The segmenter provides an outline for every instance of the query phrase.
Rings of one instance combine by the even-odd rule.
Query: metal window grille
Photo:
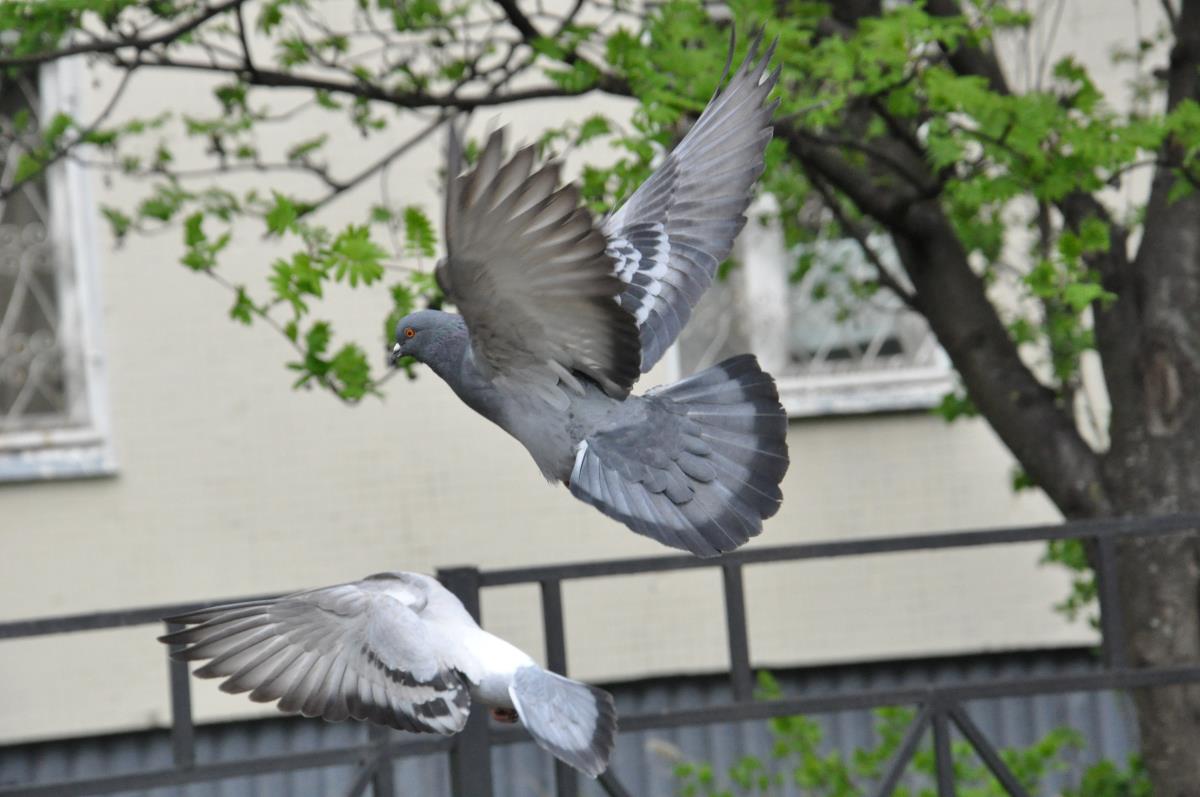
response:
[[[62,337],[62,252],[58,251],[50,231],[52,220],[45,178],[24,182],[14,189],[23,157],[27,157],[23,140],[36,133],[39,104],[35,74],[26,73],[13,78],[0,78],[0,145],[4,148],[0,155],[0,432],[60,427],[72,423],[69,391],[76,387],[68,377],[68,353]]]
[[[102,392],[94,261],[96,247],[86,202],[87,185],[78,164],[58,161],[34,179],[20,179],[33,150],[40,142],[39,130],[58,113],[70,110],[76,98],[71,89],[74,65],[56,64],[38,71],[0,75],[0,481],[105,474],[114,469]]]
[[[801,252],[786,249],[778,225],[750,223],[740,237],[734,253],[740,267],[709,290],[679,341],[678,354],[681,373],[691,374],[737,353],[752,351],[777,379],[783,404],[791,415],[816,415],[925,408],[935,405],[954,385],[950,364],[924,320],[885,289],[868,294],[862,287],[871,270],[854,240],[822,242],[810,250],[811,266],[800,280],[790,278]],[[891,252],[886,241],[876,241],[876,249],[886,256]]]

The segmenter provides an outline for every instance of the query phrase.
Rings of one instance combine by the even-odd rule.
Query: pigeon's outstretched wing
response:
[[[447,200],[447,255],[435,272],[441,288],[466,320],[479,365],[499,384],[513,391],[537,395],[561,409],[568,404],[563,388],[583,392],[574,372],[585,374],[612,396],[622,399],[639,376],[640,346],[633,318],[615,299],[623,287],[605,250],[607,245],[572,184],[560,187],[558,164],[549,164],[534,172],[534,148],[526,147],[503,163],[503,131],[493,132],[474,170],[452,182]]]
[[[426,582],[406,574],[382,574],[363,581],[293,594],[283,598],[214,607],[169,619],[192,627],[161,637],[162,642],[188,645],[173,656],[183,660],[210,660],[195,671],[196,676],[225,679],[220,688],[228,693],[250,692],[250,699],[260,702],[279,701],[280,710],[337,721],[353,718],[410,731],[450,734],[461,730],[468,717],[470,704],[469,683],[454,659],[455,647],[446,641],[450,634],[422,615],[428,601]]]
[[[696,303],[709,287],[720,263],[729,255],[734,239],[743,227],[754,184],[764,169],[764,151],[772,136],[771,118],[778,103],[766,102],[779,77],[779,69],[765,74],[776,45],[772,44],[758,59],[761,36],[752,43],[745,59],[724,90],[717,93],[690,130],[659,167],[601,227],[609,240],[608,252],[625,287],[620,296],[621,306],[635,316],[641,340],[641,372],[646,373],[661,357],[686,324]]]

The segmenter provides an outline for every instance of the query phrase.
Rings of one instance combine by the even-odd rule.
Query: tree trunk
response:
[[[1066,517],[1141,516],[1200,510],[1200,191],[1169,201],[1184,153],[1169,143],[1160,154],[1168,166],[1157,169],[1136,259],[1129,256],[1129,234],[1094,196],[1076,191],[1055,203],[1067,226],[1076,230],[1091,217],[1109,226],[1110,250],[1088,254],[1088,264],[1117,299],[1094,304],[1095,336],[1112,407],[1109,451],[1097,454],[1080,436],[1067,401],[1042,385],[1021,358],[947,216],[917,135],[893,119],[887,132],[869,143],[888,158],[865,166],[799,127],[777,123],[777,134],[814,180],[829,184],[890,233],[914,291],[907,299],[926,318],[979,410],[1027,472]],[[1116,567],[1125,638],[1111,642],[1122,647],[1130,667],[1183,665],[1200,663],[1200,536],[1193,532],[1120,543]],[[1134,690],[1143,758],[1157,797],[1200,796],[1200,685]],[[1183,0],[1173,26],[1176,39],[1167,76],[1167,107],[1200,100],[1200,0]],[[993,50],[964,41],[945,45],[947,61],[958,73],[984,78],[994,92],[1011,92]],[[871,2],[855,2],[835,19],[844,26],[879,11]],[[937,16],[957,16],[962,10],[959,0],[927,0],[926,9]],[[848,35],[834,24],[827,35]],[[886,118],[885,107],[872,110]]]
[[[1110,448],[1104,463],[1108,494],[1121,514],[1156,514],[1200,510],[1200,191],[1171,201],[1169,196],[1178,178],[1172,168],[1159,168],[1152,186],[1142,243],[1119,300],[1126,305],[1125,316],[1137,324],[1123,337],[1137,342],[1132,363],[1099,343],[1111,393],[1121,398],[1114,403]],[[1127,650],[1131,666],[1195,664],[1200,658],[1200,537],[1191,533],[1164,538],[1128,541],[1119,546],[1117,566]],[[1134,691],[1143,757],[1158,797],[1189,797],[1200,794],[1200,684]],[[1176,23],[1176,38],[1167,75],[1168,108],[1186,100],[1200,100],[1200,1],[1185,0]],[[1182,154],[1172,141],[1160,153],[1168,163],[1181,163]]]

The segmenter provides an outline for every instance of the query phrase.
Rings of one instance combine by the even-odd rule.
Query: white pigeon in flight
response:
[[[284,597],[213,607],[166,619],[191,627],[159,637],[163,643],[187,646],[171,655],[182,661],[209,660],[193,674],[203,678],[224,678],[219,689],[231,693],[248,692],[254,702],[277,702],[281,711],[338,721],[354,718],[401,730],[451,735],[463,729],[473,699],[490,707],[496,720],[522,722],[540,747],[593,779],[606,770],[616,735],[616,713],[610,693],[544,670],[520,649],[481,629],[456,597],[431,576],[408,572],[375,574],[361,581],[295,593]]]
[[[525,446],[546,478],[567,484],[572,494],[640,534],[700,556],[714,556],[743,546],[781,506],[780,483],[788,467],[787,419],[774,382],[751,354],[734,357],[679,382],[633,396],[629,390],[658,361],[683,328],[741,229],[772,131],[774,104],[767,99],[780,74],[768,69],[774,46],[760,56],[756,39],[740,67],[662,164],[613,216],[596,226],[572,183],[558,188],[558,164],[534,168],[534,148],[525,147],[505,162],[502,131],[492,134],[474,170],[449,182],[446,227],[447,256],[436,268],[437,281],[458,313],[422,309],[398,321],[393,360],[409,355],[431,367],[467,405],[503,428]]]

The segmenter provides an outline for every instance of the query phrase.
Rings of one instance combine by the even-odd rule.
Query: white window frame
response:
[[[933,347],[926,356],[929,364],[853,370],[837,373],[787,374],[783,360],[787,355],[786,341],[764,330],[778,330],[780,325],[767,323],[751,326],[751,349],[758,355],[761,365],[775,376],[782,404],[789,417],[796,418],[924,410],[937,406],[946,394],[956,389],[958,381],[949,358],[931,333],[921,345]],[[751,308],[759,318],[789,313],[788,269],[779,267],[780,263],[793,263],[796,254],[787,250],[782,229],[775,217],[777,206],[773,197],[765,194],[755,202],[748,214],[749,220],[735,244],[734,256],[742,273],[745,308]],[[672,347],[672,376],[678,378],[683,371],[678,345]],[[758,222],[765,215],[771,220],[765,224]]]
[[[71,400],[79,404],[70,408],[68,414],[81,422],[67,427],[0,433],[0,482],[107,476],[116,473],[117,463],[112,442],[102,328],[98,254],[100,243],[90,182],[83,166],[70,158],[51,166],[45,177],[51,220],[48,231],[63,262],[58,262],[59,335],[73,350],[70,355],[76,359],[82,389]],[[78,117],[84,80],[81,58],[70,58],[42,66],[38,74],[40,118],[47,119],[60,111]]]

